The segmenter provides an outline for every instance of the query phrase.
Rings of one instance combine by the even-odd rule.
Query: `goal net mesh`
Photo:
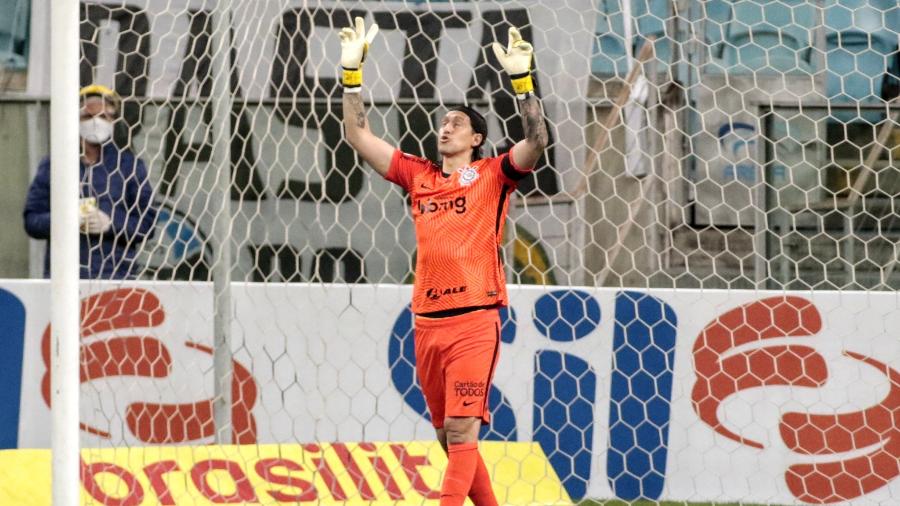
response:
[[[502,501],[545,504],[595,498],[795,504],[845,501],[884,505],[898,500],[900,349],[895,335],[898,243],[900,39],[900,8],[892,0],[589,0],[488,2],[104,0],[81,5],[81,82],[105,84],[123,97],[114,143],[144,162],[157,216],[151,234],[128,239],[137,254],[137,282],[86,281],[82,288],[82,437],[85,493],[98,502],[124,504],[137,493],[166,505],[195,500],[269,503],[303,501],[434,501],[445,459],[439,447],[410,443],[434,438],[414,370],[412,317],[408,307],[417,245],[407,196],[364,164],[343,137],[338,32],[357,15],[381,26],[364,66],[363,96],[373,132],[405,152],[437,159],[436,127],[447,108],[468,103],[488,117],[487,155],[502,154],[524,135],[514,95],[489,46],[516,25],[535,47],[534,76],[550,133],[550,146],[512,197],[502,250],[511,292],[491,401],[493,422],[482,429],[483,451]],[[221,442],[249,445],[219,452],[206,445],[216,440],[214,383],[230,369],[231,426],[218,428]],[[135,178],[115,197],[86,184],[97,200],[111,198],[138,221],[152,212],[134,202]],[[231,368],[212,365],[219,335],[231,339]],[[38,420],[21,432],[40,445],[48,437]],[[492,446],[497,440],[534,446]]]

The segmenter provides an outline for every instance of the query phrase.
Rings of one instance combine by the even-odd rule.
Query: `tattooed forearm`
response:
[[[535,96],[531,96],[519,102],[525,136],[525,139],[530,143],[542,149],[548,144],[548,133],[539,101]]]
[[[343,110],[345,126],[349,127],[353,126],[361,129],[366,127],[366,114],[364,104],[362,98],[359,93],[345,93],[343,96]]]

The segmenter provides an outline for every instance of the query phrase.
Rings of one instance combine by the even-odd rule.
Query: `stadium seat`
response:
[[[889,33],[894,35],[896,37],[900,37],[900,3],[894,2],[883,2],[884,6],[885,26]]]
[[[666,65],[672,61],[672,38],[667,36],[666,29],[666,20],[672,15],[669,10],[670,1],[664,0],[632,0],[632,15],[635,21],[636,29],[636,35],[634,47],[634,55],[638,54],[647,37],[652,36],[656,38],[655,47],[656,57],[659,65]]]
[[[634,30],[633,54],[638,54],[647,37],[652,36],[656,37],[656,56],[662,62],[671,62],[672,39],[666,36],[666,20],[669,16],[669,2],[665,0],[599,0],[600,8],[606,15],[597,17],[596,36],[594,43],[592,63],[592,72],[597,75],[614,75],[623,77],[627,74],[628,66],[626,49],[624,17],[621,1],[631,1]]]
[[[700,11],[700,15],[705,21],[705,35],[706,43],[713,47],[719,47],[725,39],[728,25],[731,19],[731,4],[730,0],[709,0],[701,5],[706,11]]]
[[[876,5],[883,2],[867,2],[844,0],[831,0],[826,4],[825,11],[827,83],[826,88],[827,97],[833,100],[850,101],[879,100],[882,94],[881,88],[892,57],[896,57],[895,53],[897,45],[898,35],[889,31],[886,25],[892,21],[888,7]]]
[[[607,15],[597,15],[595,36],[593,46],[591,63],[592,73],[596,75],[625,77],[628,70],[628,64],[625,46],[623,16],[619,0],[600,0],[600,9]]]
[[[26,53],[30,0],[0,0],[0,68],[24,69],[27,64]]]
[[[739,0],[732,3],[730,19],[725,27],[718,64],[710,67],[711,72],[717,70],[732,73],[751,73],[755,72],[782,73],[798,72],[807,73],[814,72],[811,63],[813,32],[816,18],[814,7],[804,0]],[[715,11],[716,16],[722,16],[721,12]],[[722,5],[715,8],[722,9]]]

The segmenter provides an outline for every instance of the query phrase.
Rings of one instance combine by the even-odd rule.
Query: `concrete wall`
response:
[[[28,147],[27,105],[23,103],[7,102],[0,102],[0,172],[3,182],[0,186],[0,278],[29,278],[29,240],[24,231],[22,215],[26,193],[30,180],[30,165]]]

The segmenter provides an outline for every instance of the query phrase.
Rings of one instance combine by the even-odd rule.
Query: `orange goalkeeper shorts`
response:
[[[499,355],[500,335],[500,320],[498,309],[486,309],[449,317],[436,319],[415,317],[415,347],[417,375],[435,428],[443,428],[445,417],[479,417],[484,425],[490,422],[488,399],[492,379]]]

